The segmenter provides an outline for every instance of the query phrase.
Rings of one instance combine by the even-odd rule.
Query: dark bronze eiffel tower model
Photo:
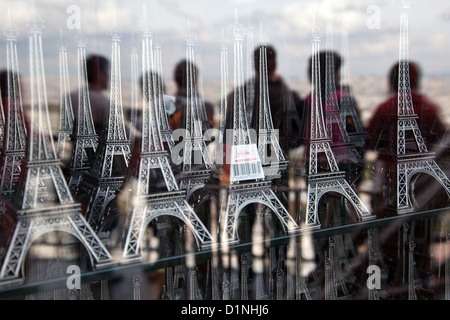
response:
[[[30,30],[29,39],[32,103],[26,155],[22,164],[22,170],[15,197],[11,207],[17,217],[17,224],[12,236],[5,256],[0,274],[2,280],[20,281],[25,256],[34,240],[46,233],[54,231],[63,231],[75,236],[85,247],[92,260],[98,266],[111,264],[111,256],[93,230],[86,221],[81,213],[81,208],[79,203],[74,202],[64,177],[54,146],[49,119],[43,63],[42,32],[44,25],[42,20],[35,17],[30,24]]]
[[[78,97],[76,110],[77,114],[73,125],[71,137],[73,148],[67,175],[68,184],[70,189],[73,194],[77,194],[77,189],[84,176],[89,170],[94,160],[94,155],[98,145],[98,136],[95,130],[92,115],[88,85],[86,61],[86,40],[80,32],[78,38],[77,59],[78,81]]]
[[[79,187],[77,194],[80,198],[87,195],[90,199],[87,201],[86,216],[89,223],[96,232],[105,231],[111,231],[107,228],[113,227],[108,222],[114,223],[116,217],[115,213],[117,212],[116,199],[117,195],[123,187],[124,179],[131,155],[130,148],[130,142],[127,138],[125,128],[122,104],[122,100],[120,54],[121,31],[114,25],[112,32],[111,76],[110,87],[110,102],[106,114],[105,121],[98,144],[93,164],[89,172],[83,175],[83,179]]]
[[[169,153],[165,148],[159,124],[160,116],[158,108],[165,105],[158,105],[157,97],[160,93],[158,89],[159,82],[150,71],[155,63],[153,47],[153,30],[145,18],[143,26],[142,45],[143,91],[142,129],[141,137],[136,139],[132,155],[130,169],[126,184],[127,188],[132,190],[132,206],[130,217],[123,255],[124,260],[131,261],[141,258],[141,240],[145,227],[153,220],[161,216],[173,216],[184,222],[191,230],[200,249],[210,246],[212,241],[212,236],[186,201],[186,191],[179,189],[170,165]]]

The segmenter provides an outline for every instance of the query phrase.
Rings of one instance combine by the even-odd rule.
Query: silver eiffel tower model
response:
[[[344,64],[341,69],[341,82],[340,87],[342,95],[340,101],[340,115],[350,140],[357,148],[363,148],[365,144],[366,140],[364,129],[361,119],[357,112],[357,103],[353,97],[350,82],[349,49],[348,30],[345,26],[341,31],[341,48]],[[353,125],[354,129],[351,129],[347,126],[350,121]]]
[[[141,138],[137,139],[132,156],[130,174],[127,178],[127,184],[133,191],[133,206],[126,239],[123,257],[128,260],[140,258],[142,232],[149,223],[157,217],[170,215],[176,217],[185,223],[192,232],[199,248],[204,248],[210,246],[212,241],[212,236],[186,201],[186,191],[179,189],[170,165],[169,153],[164,146],[159,124],[159,114],[157,106],[157,94],[155,89],[159,83],[155,83],[156,79],[148,72],[154,66],[155,60],[152,42],[153,32],[146,20],[144,19],[142,41],[143,94],[142,131]],[[162,173],[163,187],[152,187],[153,172]]]
[[[159,124],[162,137],[163,141],[167,146],[169,152],[173,152],[172,151],[175,145],[171,129],[170,128],[167,114],[166,109],[164,102],[164,93],[162,77],[163,72],[162,63],[162,44],[158,42],[154,44],[154,50],[155,66],[156,74],[161,76],[155,77],[154,84],[155,88],[156,100],[156,104],[157,110],[159,114]]]
[[[226,135],[226,163],[221,173],[221,182],[226,188],[227,192],[220,201],[224,201],[227,205],[225,212],[221,213],[219,226],[221,234],[220,242],[238,242],[237,220],[242,209],[250,203],[257,203],[262,204],[271,209],[279,218],[285,232],[292,233],[298,232],[299,228],[297,224],[272,190],[272,182],[266,180],[264,174],[256,145],[251,142],[246,115],[245,94],[243,87],[243,69],[242,44],[245,34],[244,28],[237,22],[237,14],[234,26],[234,98],[231,113],[225,110],[227,117],[225,127],[230,127]],[[247,162],[247,158],[253,160]],[[229,172],[225,171],[229,167]]]
[[[256,98],[258,102],[257,116],[258,122],[257,132],[258,150],[266,179],[273,179],[280,178],[282,173],[287,169],[289,161],[287,161],[284,153],[280,146],[277,131],[274,130],[271,114],[271,108],[269,99],[268,84],[267,57],[267,41],[265,36],[261,30],[259,51],[260,59],[260,63],[259,67],[260,77],[258,85],[259,87],[259,96]]]
[[[7,47],[7,71],[8,77],[7,86],[8,96],[5,123],[2,142],[0,146],[0,200],[2,203],[1,213],[5,211],[5,201],[10,202],[13,200],[21,170],[21,162],[25,156],[26,148],[26,128],[23,110],[21,86],[19,76],[19,68],[17,56],[17,43],[18,29],[9,21],[6,31]],[[4,111],[2,106],[2,116]]]
[[[57,155],[63,162],[67,157],[68,159],[66,142],[71,140],[71,135],[73,132],[74,116],[70,94],[69,72],[67,56],[67,47],[61,38],[61,42],[59,54],[60,87],[60,108],[59,112],[60,116],[57,146]]]
[[[312,32],[312,76],[310,130],[309,137],[306,137],[305,145],[307,150],[307,173],[308,197],[305,228],[320,228],[320,223],[318,217],[318,207],[320,198],[327,192],[336,192],[344,196],[354,208],[359,219],[364,220],[376,218],[368,210],[364,204],[346,180],[345,177],[345,172],[339,170],[339,168],[330,145],[330,139],[326,131],[324,124],[323,110],[320,92],[320,62],[319,51],[321,36],[321,32],[314,20],[314,26]],[[325,167],[323,172],[319,171],[321,166]],[[320,157],[324,152],[326,160]]]
[[[111,69],[110,92],[110,102],[107,109],[104,125],[100,137],[93,164],[89,172],[84,175],[79,187],[77,194],[81,197],[86,193],[89,198],[85,215],[89,223],[96,232],[107,229],[112,226],[107,222],[113,222],[116,217],[117,206],[116,205],[116,197],[123,186],[125,174],[131,156],[130,143],[126,135],[122,102],[121,75],[120,44],[122,35],[120,29],[114,24],[111,34],[112,38]]]
[[[7,250],[0,273],[0,280],[19,280],[22,273],[25,256],[34,240],[46,233],[54,231],[61,231],[69,233],[78,239],[85,247],[93,262],[99,267],[111,264],[111,256],[82,215],[80,204],[74,202],[63,174],[56,153],[52,137],[47,101],[43,58],[42,35],[44,24],[42,20],[35,16],[29,26],[29,42],[31,90],[31,108],[30,129],[28,133],[27,150],[22,166],[21,174],[12,208],[15,212],[18,220]]]
[[[391,130],[387,133],[396,132],[395,138],[388,142],[388,150],[379,149],[380,158],[386,158],[388,162],[389,166],[387,173],[396,184],[390,186],[390,197],[388,207],[392,207],[398,214],[402,214],[414,211],[414,205],[412,199],[411,189],[413,188],[413,176],[418,173],[423,172],[428,174],[436,179],[450,196],[450,181],[446,175],[435,160],[435,153],[429,151],[424,141],[423,137],[416,120],[418,117],[414,110],[411,93],[410,85],[409,64],[408,17],[410,6],[410,1],[402,0],[400,23],[399,56],[398,99],[396,114],[391,114],[385,115],[391,119],[396,119],[396,121],[388,120],[380,132],[384,134],[386,130]],[[390,121],[393,125],[387,125]]]
[[[326,28],[326,42],[327,46],[326,50],[325,73],[325,117],[327,134],[331,141],[331,147],[338,165],[347,162],[357,163],[360,157],[360,155],[356,149],[354,144],[351,142],[340,115],[340,107],[338,99],[336,95],[335,66],[333,56],[333,26],[331,21],[327,21]],[[339,135],[336,138],[335,134]]]
[[[211,174],[211,168],[212,162],[206,144],[204,133],[203,120],[202,114],[205,113],[204,106],[200,96],[200,83],[199,74],[195,72],[196,54],[196,36],[188,24],[188,29],[186,35],[186,65],[187,85],[186,89],[187,95],[185,125],[181,124],[181,128],[185,129],[182,143],[183,149],[183,157],[181,167],[182,168],[179,182],[181,190],[187,190],[187,199],[190,200],[195,191],[203,188],[209,181]]]
[[[72,193],[76,194],[78,187],[84,176],[89,170],[93,162],[94,157],[98,144],[98,136],[95,130],[92,116],[87,76],[86,57],[86,47],[87,41],[80,31],[78,35],[77,62],[78,82],[78,95],[76,111],[77,115],[74,121],[71,137],[72,141],[72,153],[69,167],[67,177],[69,187]]]

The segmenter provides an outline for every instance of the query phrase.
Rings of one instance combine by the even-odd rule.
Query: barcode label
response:
[[[231,164],[230,181],[240,181],[247,180],[260,179],[264,178],[264,174],[262,168],[261,162],[259,156],[256,145],[240,145],[236,146],[232,146],[231,153],[232,151]]]
[[[259,177],[261,172],[260,168],[256,162],[255,163],[251,163],[235,164],[232,166],[234,175],[237,176],[245,175],[251,177],[249,176],[254,176]]]

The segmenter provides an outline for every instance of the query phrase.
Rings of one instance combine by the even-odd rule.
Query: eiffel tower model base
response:
[[[249,204],[254,203],[260,203],[265,205],[275,213],[279,219],[285,231],[290,234],[298,233],[300,230],[299,226],[280,201],[272,189],[272,181],[256,181],[254,182],[241,182],[238,184],[231,184],[225,187],[227,192],[221,195],[218,199],[219,205],[226,203],[226,212],[224,220],[220,222],[221,233],[221,242],[231,243],[239,243],[237,225],[237,220],[242,209]]]
[[[206,228],[186,201],[186,195],[185,191],[172,191],[167,192],[143,195],[135,197],[134,201],[136,205],[133,210],[126,239],[124,252],[123,256],[126,262],[132,262],[140,259],[140,243],[145,227],[154,219],[160,216],[164,216],[171,215],[183,221],[192,231],[197,242],[197,246],[202,250],[211,248],[212,244],[212,237],[209,233]]]
[[[388,203],[386,207],[387,213],[396,213],[400,215],[410,213],[415,211],[414,205],[412,199],[414,199],[414,184],[412,179],[416,174],[423,173],[427,174],[434,178],[444,188],[450,200],[450,181],[443,171],[436,162],[434,153],[430,152],[422,152],[424,153],[410,154],[401,156],[391,157],[385,156],[379,158],[386,160],[388,168],[386,181],[397,181],[387,186],[389,192]]]
[[[367,221],[375,218],[375,216],[370,213],[346,180],[344,171],[339,171],[335,172],[327,172],[310,175],[306,177],[308,189],[308,200],[307,204],[305,230],[314,229],[319,229],[321,225],[318,218],[319,199],[326,193],[331,192],[335,192],[343,195],[350,203],[353,206],[360,221]]]
[[[66,204],[55,207],[46,207],[27,210],[19,210],[16,212],[18,220],[7,251],[2,267],[0,275],[0,282],[18,279],[27,253],[34,240],[46,233],[53,231],[59,231],[66,232],[76,237],[85,247],[89,253],[96,268],[101,268],[108,267],[115,264],[112,260],[111,256],[103,244],[81,214],[81,209],[79,204]]]

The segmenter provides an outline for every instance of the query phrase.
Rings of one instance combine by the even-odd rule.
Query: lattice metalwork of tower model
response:
[[[93,165],[90,171],[84,175],[83,179],[80,185],[78,194],[82,194],[87,193],[90,197],[86,212],[86,216],[90,225],[98,232],[105,226],[110,217],[114,221],[116,209],[115,200],[118,193],[123,186],[124,179],[131,155],[130,146],[130,142],[127,138],[126,134],[122,104],[121,71],[120,51],[121,31],[114,25],[112,32],[111,74],[110,87],[110,101],[107,111],[105,121],[100,137]]]
[[[7,84],[8,98],[5,113],[6,113],[5,126],[2,143],[0,149],[0,170],[1,174],[0,181],[0,198],[5,201],[12,201],[15,193],[17,181],[19,180],[21,168],[21,162],[25,156],[26,146],[26,129],[23,111],[22,101],[21,86],[19,76],[19,69],[17,55],[17,40],[18,30],[10,22],[6,29],[7,47],[7,73],[8,77]]]
[[[87,75],[86,58],[86,40],[80,32],[78,36],[77,60],[78,82],[78,95],[75,120],[73,126],[73,131],[71,136],[72,142],[72,155],[69,167],[67,180],[72,193],[76,194],[79,185],[83,178],[84,174],[88,172],[94,160],[94,155],[97,149],[98,143],[98,136],[95,130],[92,114],[90,100]]]
[[[339,168],[330,145],[330,139],[327,134],[324,124],[323,110],[320,89],[320,62],[319,51],[321,36],[321,32],[314,22],[312,34],[312,76],[310,129],[309,135],[306,139],[307,157],[307,167],[308,197],[305,226],[307,228],[315,228],[321,226],[318,217],[318,207],[320,198],[326,193],[331,192],[336,192],[344,196],[351,204],[354,208],[359,219],[362,220],[374,218],[361,200],[345,179],[345,172],[339,170]],[[320,166],[325,170],[318,171]],[[321,157],[324,153],[325,157]]]
[[[129,131],[130,149],[132,149],[134,145],[135,139],[136,134],[138,134],[137,121],[138,116],[139,84],[140,86],[138,74],[139,70],[138,63],[138,54],[137,49],[134,43],[134,35],[133,37],[133,45],[131,49],[131,57],[130,61],[131,65],[130,67],[131,85],[130,93],[131,97],[130,114],[130,127]]]
[[[333,27],[331,21],[327,21],[326,30],[326,40],[327,46],[325,56],[326,54],[325,69],[325,118],[327,134],[331,141],[331,147],[338,165],[344,162],[350,162],[357,163],[360,156],[354,145],[350,140],[339,111],[340,107],[337,95],[336,94],[336,81],[335,66],[333,54]]]
[[[234,97],[232,109],[227,115],[227,121],[231,122],[231,129],[226,132],[226,161],[225,168],[229,168],[229,176],[225,178],[227,174],[226,170],[221,174],[222,184],[229,180],[227,191],[219,201],[227,204],[225,212],[221,213],[223,216],[219,226],[221,230],[221,242],[238,242],[237,225],[237,220],[242,209],[250,203],[262,203],[272,210],[278,217],[283,227],[286,232],[294,233],[299,230],[298,225],[277,197],[271,188],[271,181],[266,181],[256,145],[252,143],[248,128],[243,85],[242,42],[246,31],[236,20],[234,27]]]
[[[169,151],[172,152],[175,145],[171,129],[170,128],[164,100],[164,91],[162,77],[163,73],[162,62],[162,57],[161,55],[162,47],[161,43],[155,43],[154,48],[154,53],[156,76],[154,83],[156,96],[156,104],[157,110],[159,114],[159,121],[160,129],[163,141],[166,144]]]
[[[203,127],[203,121],[202,113],[205,112],[203,103],[200,96],[199,87],[199,75],[195,68],[196,58],[196,36],[189,26],[186,35],[186,94],[186,111],[183,141],[182,142],[183,156],[181,167],[180,184],[180,188],[187,191],[187,199],[189,200],[195,191],[204,187],[211,175],[211,168],[212,162],[206,144]]]
[[[394,207],[398,214],[410,212],[414,210],[411,191],[413,181],[412,177],[418,173],[426,173],[433,177],[440,183],[450,197],[450,181],[443,171],[435,161],[435,154],[428,150],[417,122],[418,117],[414,109],[411,92],[410,82],[409,67],[408,14],[409,14],[410,2],[405,0],[402,4],[400,23],[399,56],[398,95],[397,108],[392,110],[391,114],[382,115],[386,118],[380,132],[380,141],[382,140],[381,136],[390,138],[387,144],[387,150],[378,149],[381,158],[386,159],[389,167],[387,173],[395,183],[388,186],[391,196],[388,205]],[[396,136],[392,135],[396,132]]]
[[[67,156],[66,154],[67,150],[66,142],[71,140],[71,135],[73,131],[74,116],[70,94],[69,74],[67,56],[67,48],[65,44],[61,42],[59,54],[60,82],[60,116],[58,137],[57,144],[57,155],[61,160],[65,160]]]
[[[75,236],[86,248],[92,260],[98,267],[102,264],[106,265],[111,262],[111,256],[82,215],[80,204],[74,201],[62,172],[53,143],[47,103],[43,56],[42,39],[43,21],[35,17],[30,24],[29,46],[31,89],[31,107],[30,130],[27,137],[27,152],[22,165],[21,175],[18,185],[15,199],[11,209],[15,211],[18,220],[7,250],[0,273],[0,278],[4,280],[11,279],[16,279],[20,277],[26,254],[33,241],[43,234],[53,231],[63,231]]]
[[[353,99],[350,83],[349,51],[348,36],[348,30],[344,27],[341,33],[341,47],[344,64],[341,69],[341,88],[340,107],[339,111],[350,141],[358,148],[363,148],[366,142],[366,138],[364,128],[357,110],[357,104],[354,98]],[[353,128],[349,127],[351,123]]]
[[[187,202],[185,190],[179,189],[170,165],[169,152],[165,149],[159,123],[159,115],[156,96],[160,93],[155,90],[159,83],[155,83],[156,79],[149,71],[154,64],[152,40],[152,31],[147,22],[143,24],[142,48],[143,88],[142,133],[140,138],[136,140],[131,160],[130,173],[127,177],[127,184],[133,191],[133,204],[123,256],[126,260],[140,258],[141,243],[142,235],[147,225],[155,218],[168,215],[175,216],[186,224],[192,231],[199,247],[206,247],[211,244],[212,236]],[[162,174],[164,187],[153,186],[153,180],[158,175],[152,173],[157,171]]]
[[[259,49],[260,60],[259,71],[260,76],[258,85],[259,87],[259,96],[256,97],[258,104],[258,109],[255,111],[258,112],[258,125],[257,130],[258,150],[266,179],[280,178],[282,173],[287,168],[288,162],[283,151],[280,146],[277,131],[274,129],[271,114],[271,108],[269,99],[268,84],[267,57],[267,44],[264,38],[264,35],[261,35],[261,41]]]

